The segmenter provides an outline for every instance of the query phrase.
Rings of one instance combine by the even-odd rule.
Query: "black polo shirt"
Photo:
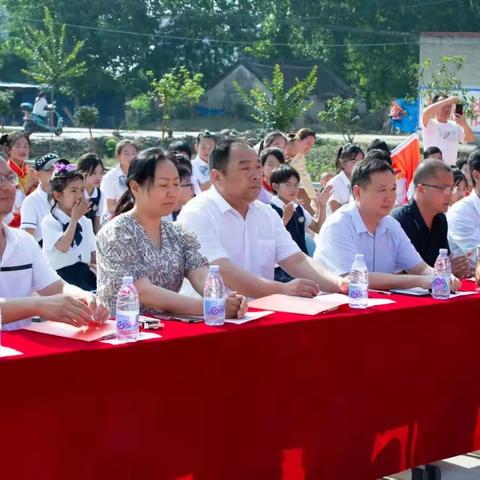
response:
[[[427,264],[433,267],[436,259],[439,254],[439,249],[446,248],[450,251],[447,238],[448,230],[448,224],[445,214],[441,213],[437,214],[433,219],[431,229],[429,230],[415,201],[412,199],[409,204],[395,209],[390,213],[401,225],[403,229],[422,258]]]

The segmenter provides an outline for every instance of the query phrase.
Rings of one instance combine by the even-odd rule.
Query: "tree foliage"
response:
[[[296,79],[296,84],[287,90],[284,84],[284,76],[278,63],[274,68],[271,81],[267,79],[263,79],[263,86],[255,87],[248,92],[242,89],[236,81],[234,84],[235,88],[241,97],[250,108],[252,118],[260,123],[266,128],[272,128],[284,131],[290,130],[293,124],[299,117],[313,106],[313,101],[310,99],[317,82],[317,68],[313,67],[304,80]]]
[[[90,137],[93,141],[92,129],[98,121],[99,115],[98,110],[96,106],[89,106],[85,105],[78,108],[74,115],[75,122],[77,126],[90,129],[89,130]]]
[[[205,91],[201,84],[203,76],[201,73],[191,73],[185,66],[181,66],[171,70],[164,75],[159,79],[153,78],[152,72],[149,75],[151,79],[150,84],[152,91],[152,95],[162,109],[162,115],[163,119],[162,126],[162,141],[166,131],[168,122],[174,116],[176,109],[182,105],[188,105],[192,106],[196,104]]]
[[[3,134],[4,129],[5,117],[12,112],[12,102],[14,98],[15,94],[12,90],[0,90],[0,108],[1,130]]]
[[[355,125],[359,118],[355,113],[355,99],[346,99],[337,96],[327,101],[326,109],[318,114],[321,121],[334,130],[342,133],[346,142],[353,142]]]

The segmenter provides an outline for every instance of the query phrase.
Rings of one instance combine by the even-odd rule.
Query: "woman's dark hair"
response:
[[[171,161],[162,149],[158,148],[148,148],[138,153],[131,163],[129,167],[126,181],[127,189],[118,201],[115,211],[114,216],[117,216],[130,210],[134,207],[135,201],[129,185],[134,181],[142,186],[149,186],[154,182],[155,172],[158,163],[165,161]]]
[[[343,168],[343,162],[347,161],[354,160],[356,156],[360,153],[364,156],[364,153],[360,146],[355,144],[348,143],[341,146],[337,153],[335,165],[338,174]]]
[[[295,135],[296,139],[301,140],[303,140],[311,136],[315,138],[316,138],[316,135],[314,131],[308,128],[301,128],[301,129],[297,131]]]
[[[431,146],[424,150],[423,154],[423,158],[426,159],[427,159],[431,156],[440,153],[440,156],[441,154],[443,159],[443,155],[441,149],[435,146]]]
[[[53,198],[53,205],[51,209],[52,215],[56,218],[53,212],[58,203],[53,194],[55,192],[62,193],[67,187],[70,183],[76,180],[80,180],[84,181],[84,176],[79,170],[75,169],[75,166],[66,160],[62,159],[55,163],[53,169],[53,173],[52,177],[50,181],[51,191],[51,198]],[[67,167],[61,170],[58,168],[63,165],[63,166]]]
[[[456,167],[452,167],[452,171],[454,179],[454,183],[456,187],[457,186],[463,181],[467,186],[468,184],[468,183],[467,179],[461,170]]]
[[[188,172],[190,177],[192,176],[192,165],[190,160],[185,154],[181,153],[179,153],[167,152],[167,158],[173,162],[176,166],[180,174],[180,169],[189,171]],[[180,178],[183,179],[182,175],[180,175]]]
[[[216,142],[216,138],[210,131],[206,130],[204,130],[204,131],[198,134],[196,140],[196,144],[198,144],[204,139],[211,139],[215,142]]]
[[[23,131],[16,131],[9,134],[5,134],[0,137],[0,145],[3,145],[6,154],[9,155],[10,150],[19,139],[22,138],[26,139],[31,148],[31,142],[29,136],[29,134]]]
[[[190,179],[192,177],[192,173],[191,169],[187,168],[185,164],[181,163],[177,164],[176,165],[180,180],[181,181],[186,179]]]
[[[37,98],[41,98],[46,96],[46,92],[44,90],[40,89],[37,94]]]
[[[371,180],[371,175],[378,172],[386,172],[388,171],[394,174],[392,167],[385,161],[377,158],[369,159],[364,158],[356,164],[352,171],[351,184],[352,189],[356,185],[363,187],[369,184]]]
[[[186,141],[176,140],[178,141],[174,141],[168,146],[167,151],[168,153],[181,154],[186,154],[190,160],[191,156],[192,158],[193,151],[190,145]]]
[[[392,165],[392,161],[390,153],[384,150],[380,149],[374,149],[367,151],[367,152],[364,158],[365,159],[370,160],[374,159],[378,159],[382,160],[386,162],[390,165]]]
[[[480,172],[480,148],[476,147],[473,151],[471,151],[468,157],[468,167],[470,175],[471,178],[474,184],[476,186],[476,182],[473,176],[473,171],[477,171]]]
[[[278,148],[274,147],[269,147],[271,148],[264,148],[259,155],[259,159],[263,168],[264,164],[265,165],[267,158],[271,155],[275,156],[280,163],[283,164],[285,163],[285,157],[282,151]]]
[[[462,156],[458,158],[455,164],[455,165],[458,169],[462,170],[465,165],[468,165],[468,156]]]
[[[92,153],[86,153],[79,158],[77,165],[78,171],[79,171],[87,175],[92,174],[99,165],[104,169],[104,165],[101,159],[98,154]]]
[[[265,149],[270,147],[274,140],[279,137],[283,138],[288,144],[288,139],[286,135],[280,131],[274,131],[269,133],[260,141],[259,148],[258,150],[259,154]]]
[[[273,185],[275,184],[286,183],[292,177],[296,178],[299,183],[300,181],[300,176],[298,172],[295,168],[288,164],[285,164],[278,167],[272,171],[270,178],[270,182],[272,186],[272,190],[277,193]]]
[[[367,147],[366,150],[367,154],[370,150],[381,150],[386,152],[390,155],[391,155],[391,151],[386,142],[383,140],[376,138],[378,139],[374,139]]]

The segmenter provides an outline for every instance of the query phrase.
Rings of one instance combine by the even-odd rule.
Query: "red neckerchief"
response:
[[[21,167],[17,165],[12,159],[8,160],[8,165],[11,170],[21,179],[23,179],[28,173],[28,168],[25,162]]]
[[[265,180],[264,178],[263,181],[262,179],[264,189],[271,193],[273,193],[273,191],[271,185],[268,184]]]

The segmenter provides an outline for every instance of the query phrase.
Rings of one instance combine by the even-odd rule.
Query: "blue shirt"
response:
[[[326,267],[338,274],[344,274],[349,272],[354,261],[355,254],[362,253],[369,272],[395,273],[400,271],[412,269],[423,261],[399,223],[394,218],[387,216],[380,221],[374,234],[370,233],[364,223],[357,206],[356,202],[351,202],[338,210],[326,220],[316,240],[316,247],[314,258],[321,261]]]

